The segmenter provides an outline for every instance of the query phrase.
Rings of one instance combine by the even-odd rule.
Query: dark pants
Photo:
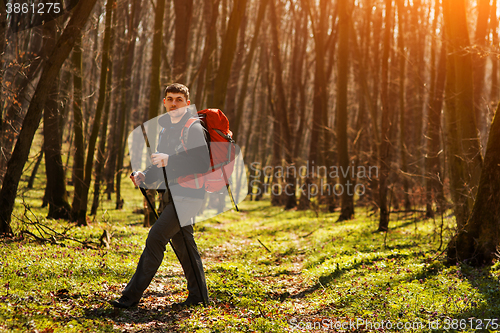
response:
[[[175,206],[182,225],[187,225],[181,228],[175,214],[174,205],[170,203],[166,205],[158,219],[151,228],[146,241],[146,245],[140,258],[136,271],[128,284],[121,294],[127,296],[131,303],[139,301],[148,286],[156,273],[162,262],[167,243],[171,240],[182,266],[187,281],[187,285],[190,297],[195,297],[201,299],[208,299],[208,294],[204,272],[201,259],[193,236],[193,225],[188,223],[192,217],[194,217],[201,207],[203,200],[199,199],[180,197],[174,197]]]

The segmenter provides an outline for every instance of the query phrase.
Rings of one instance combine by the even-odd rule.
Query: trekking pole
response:
[[[138,186],[140,188],[141,192],[145,198],[150,208],[153,212],[155,216],[156,220],[158,220],[159,216],[153,204],[149,198],[146,192],[146,189],[140,186],[142,183]],[[168,243],[169,243],[177,258],[180,262],[180,258],[172,243],[171,244],[171,240],[169,240]],[[132,172],[131,176],[133,176],[137,173],[135,172],[136,171]]]
[[[158,220],[159,216],[153,204],[150,200],[147,194],[146,189],[140,186],[142,183],[138,186],[146,200],[150,208],[153,212],[155,216],[156,220],[157,218]],[[136,172],[134,172],[136,171],[132,172],[131,176],[135,176]]]
[[[231,190],[230,187],[228,179],[223,167],[221,168],[224,179],[226,183],[226,187],[231,200],[233,205],[235,206],[237,212],[239,212],[238,206],[237,205],[235,201]]]
[[[204,306],[208,306],[208,300],[206,296],[202,291],[200,278],[201,272],[194,266],[192,255],[189,249],[185,234],[182,226],[180,222],[178,214],[172,196],[171,196],[172,200],[171,199],[173,209],[177,221],[182,235],[185,247],[187,251],[191,266],[195,276],[199,291],[203,299]],[[150,156],[152,155],[149,141],[145,129],[144,124],[141,124],[141,127],[149,155]],[[166,190],[169,194],[167,195],[171,195],[171,193],[169,189],[167,176],[165,167],[162,168]],[[180,263],[180,258],[172,244],[169,239],[169,243],[174,251]],[[145,193],[145,189],[141,188],[141,192]],[[153,207],[153,209],[158,219],[158,216]],[[150,205],[151,206],[149,199],[147,199]],[[195,273],[198,272],[198,274]]]

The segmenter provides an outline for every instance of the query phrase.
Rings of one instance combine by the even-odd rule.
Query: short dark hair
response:
[[[180,83],[174,83],[167,86],[164,91],[164,97],[166,97],[168,93],[181,93],[185,95],[186,100],[189,100],[189,91],[188,87]]]

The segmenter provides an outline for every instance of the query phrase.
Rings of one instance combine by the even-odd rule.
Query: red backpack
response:
[[[208,134],[206,137],[209,150],[211,166],[209,171],[203,174],[191,175],[183,177],[179,177],[178,181],[179,185],[189,188],[200,188],[204,185],[206,192],[213,193],[219,191],[229,185],[229,179],[234,169],[235,155],[235,143],[232,137],[232,133],[229,129],[229,121],[223,112],[218,109],[205,109],[198,112],[198,118],[192,118],[188,119],[181,132],[181,143],[185,150],[188,137],[188,130],[191,125],[197,121],[200,121],[203,127],[207,130]]]

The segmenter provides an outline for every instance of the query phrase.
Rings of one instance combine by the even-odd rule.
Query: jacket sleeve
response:
[[[198,122],[194,122],[189,129],[186,146],[187,150],[178,152],[177,154],[170,155],[166,169],[169,180],[183,176],[199,173],[204,173],[208,171],[210,167],[210,158],[207,145],[204,134],[202,125]]]
[[[151,164],[151,165],[146,168],[143,172],[145,176],[145,183],[148,184],[152,184],[159,180],[160,179],[160,175],[163,179],[163,175],[161,173],[161,169],[156,167],[156,166]]]

